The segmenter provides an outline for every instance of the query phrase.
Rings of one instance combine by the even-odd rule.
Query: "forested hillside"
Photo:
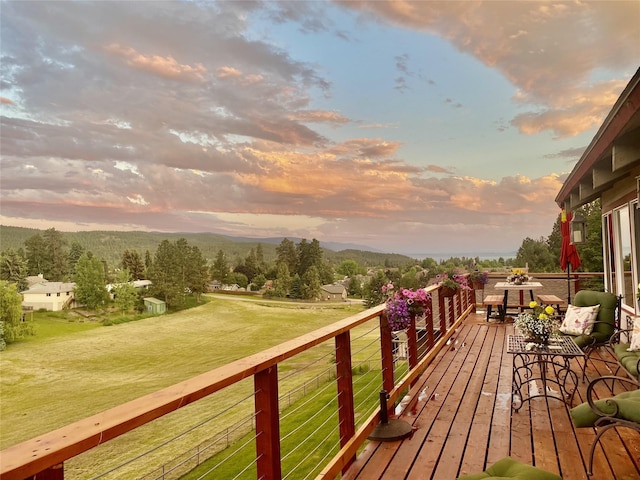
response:
[[[232,264],[237,259],[244,259],[258,244],[262,245],[265,261],[270,262],[276,259],[276,249],[282,238],[252,239],[241,237],[232,237],[210,233],[185,233],[96,231],[86,232],[60,232],[69,245],[75,241],[99,258],[106,260],[110,267],[118,266],[125,250],[135,250],[143,257],[147,250],[153,256],[159,244],[164,240],[172,242],[184,237],[190,245],[198,247],[209,263],[213,263],[219,250],[223,251]],[[354,260],[363,266],[401,266],[413,263],[411,258],[403,255],[374,252],[350,249],[337,252],[323,247],[324,258],[333,264],[337,264],[344,260]],[[17,250],[25,247],[24,242],[31,237],[38,234],[42,235],[45,230],[0,225],[0,252],[10,248]]]

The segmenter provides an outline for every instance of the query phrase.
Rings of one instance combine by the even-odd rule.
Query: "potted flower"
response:
[[[469,274],[468,279],[471,284],[475,290],[483,290],[485,285],[488,283],[488,272],[484,271],[481,272],[476,269]]]
[[[507,282],[519,285],[523,284],[530,280],[530,278],[525,270],[520,268],[514,268],[509,276],[507,276]]]
[[[412,318],[426,314],[430,312],[432,302],[431,295],[427,293],[424,289],[395,289],[393,283],[382,286],[382,292],[387,295],[386,306],[385,311],[389,325],[392,331],[396,331],[403,330],[409,327]]]
[[[514,319],[514,327],[524,336],[526,341],[536,346],[540,346],[548,344],[551,334],[558,329],[558,323],[554,317],[555,313],[555,309],[551,306],[541,307],[537,302],[533,301],[529,303],[530,311],[521,313]]]
[[[470,290],[471,288],[467,282],[467,277],[464,275],[456,272],[446,271],[436,276],[437,282],[441,285],[440,294],[445,297],[452,297],[459,290]]]

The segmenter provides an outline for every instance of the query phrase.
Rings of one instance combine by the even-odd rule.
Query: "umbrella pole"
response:
[[[569,261],[567,264],[567,281],[568,293],[567,304],[570,304],[571,302],[571,287],[570,276],[571,264]]]

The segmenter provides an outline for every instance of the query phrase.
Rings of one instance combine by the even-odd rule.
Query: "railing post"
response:
[[[256,438],[257,478],[268,480],[281,480],[281,469],[280,446],[277,365],[258,372],[254,376],[255,398]]]
[[[338,398],[339,429],[340,433],[340,446],[344,447],[355,434],[355,420],[354,397],[352,375],[351,346],[350,338],[350,330],[336,336],[335,341],[336,367]],[[355,459],[355,455],[348,460],[343,469],[344,474]]]
[[[31,476],[26,478],[25,480],[64,480],[64,465],[65,464],[61,463],[50,467],[45,470],[40,472],[36,475]]]
[[[394,376],[394,369],[393,354],[391,330],[385,313],[383,312],[380,317],[380,330],[381,352],[382,381],[384,390],[388,392],[392,391],[395,385]],[[388,412],[393,413],[393,409],[390,407]]]
[[[416,316],[412,314],[409,327],[407,330],[407,341],[408,359],[409,369],[413,369],[418,363],[417,341],[416,322]],[[412,383],[411,387],[415,384],[417,380]]]

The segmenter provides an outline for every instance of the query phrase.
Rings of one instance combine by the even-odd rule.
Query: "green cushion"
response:
[[[583,307],[587,306],[600,305],[598,316],[596,322],[607,322],[605,323],[596,323],[591,334],[574,336],[569,334],[575,341],[579,348],[584,349],[586,346],[594,343],[601,344],[607,341],[614,332],[615,318],[615,314],[617,306],[617,297],[611,293],[588,290],[580,290],[576,294],[572,303],[575,306]]]
[[[595,338],[600,342],[605,341],[614,333],[615,315],[617,304],[617,298],[614,294],[607,292],[601,292],[589,290],[579,290],[576,294],[573,300],[573,305],[581,307],[587,306],[600,305],[597,321],[607,323],[596,323],[591,336]]]
[[[640,389],[632,391],[624,392],[612,397],[618,405],[619,411],[617,417],[623,419],[635,422],[640,423]],[[599,416],[595,414],[587,402],[585,402],[571,409],[571,416],[576,427],[593,427]],[[614,407],[606,402],[609,399],[603,399],[595,402],[597,408],[606,413],[613,413]]]
[[[639,373],[638,370],[638,361],[640,358],[640,351],[634,351],[630,352],[626,350],[630,347],[630,343],[624,343],[622,344],[618,344],[614,346],[614,352],[620,363],[632,376],[637,378]]]
[[[560,476],[530,465],[524,464],[515,460],[510,457],[505,457],[490,467],[484,472],[459,477],[458,480],[480,480],[503,479],[542,480],[562,480]]]

